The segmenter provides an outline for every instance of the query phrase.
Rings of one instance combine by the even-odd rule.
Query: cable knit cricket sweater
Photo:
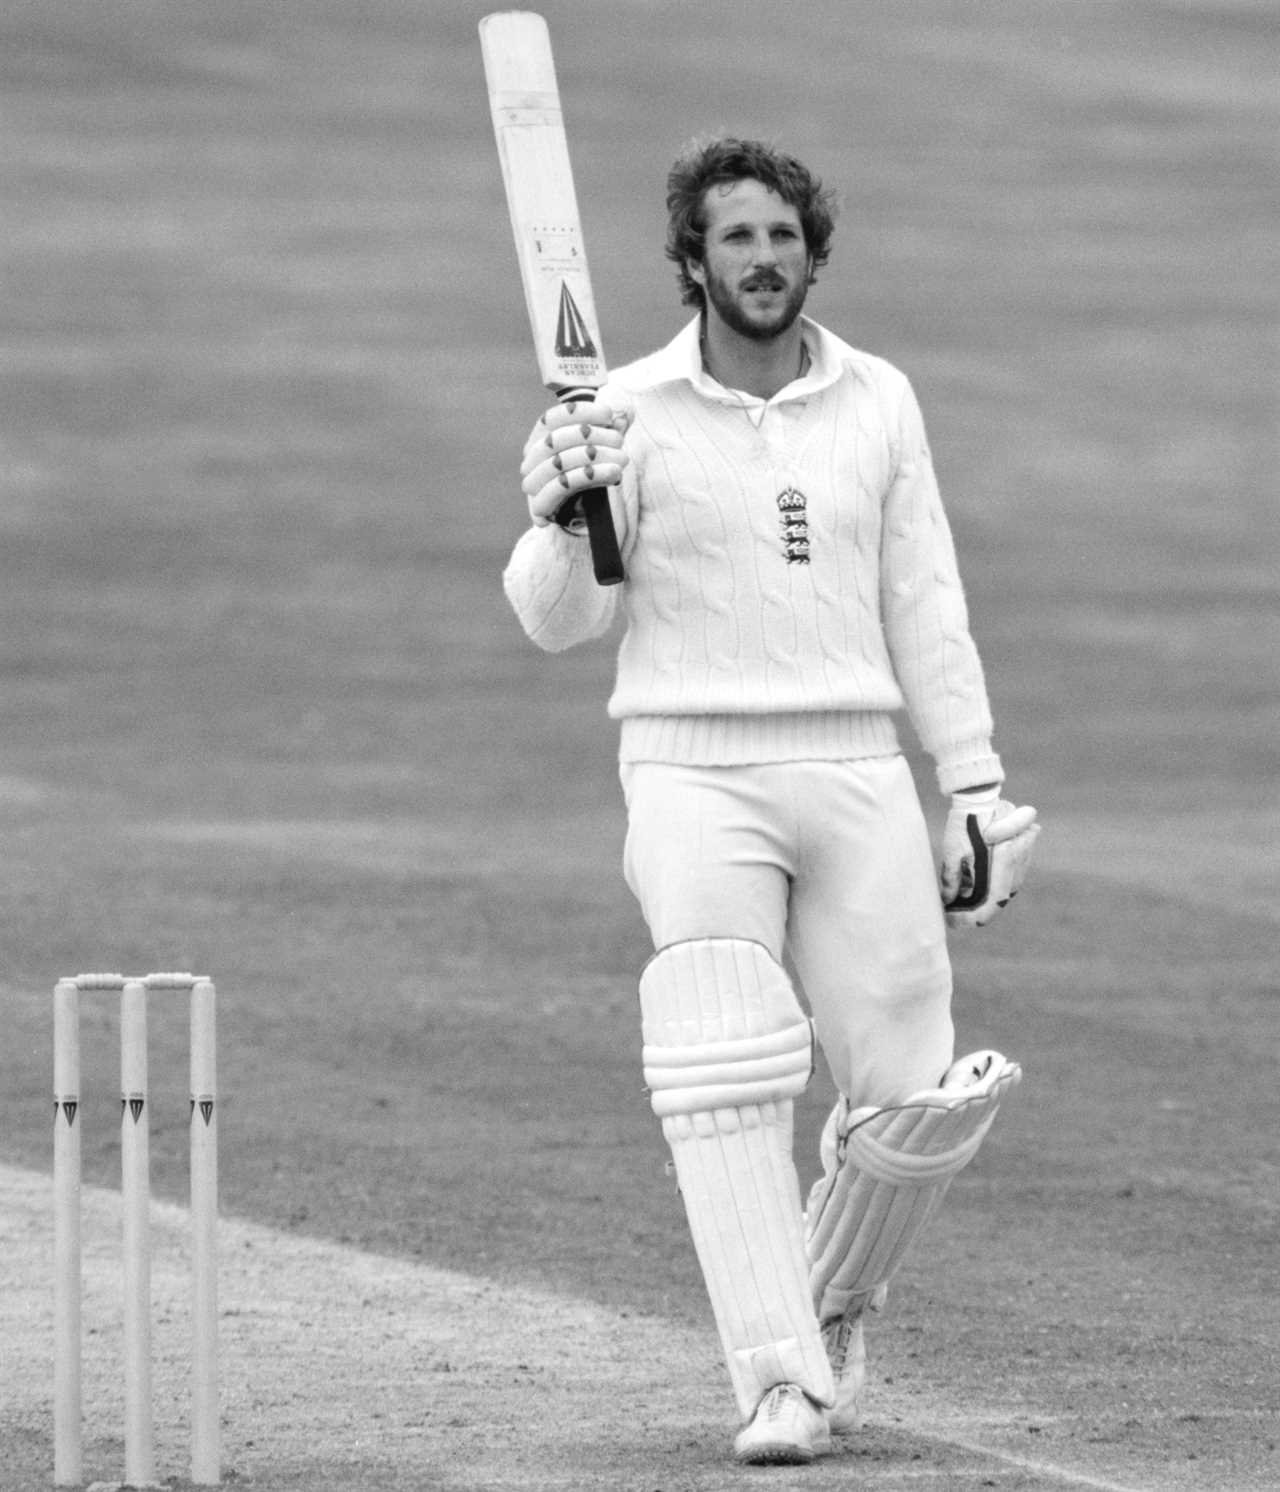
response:
[[[702,370],[696,319],[661,351],[615,372],[599,399],[636,412],[626,443],[630,461],[613,505],[627,573],[622,586],[601,588],[593,580],[588,543],[553,525],[524,533],[503,576],[506,592],[526,632],[543,649],[558,651],[608,631],[620,604],[626,617],[609,714],[621,722],[620,760],[717,764],[890,755],[899,749],[893,714],[905,706],[919,739],[935,761],[942,791],[1002,779],[985,687],[917,401],[906,377],[883,359],[855,350],[807,318],[803,324],[809,370],[766,402],[722,387]]]

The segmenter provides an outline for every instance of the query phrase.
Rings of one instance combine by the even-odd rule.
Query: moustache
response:
[[[780,291],[786,289],[786,281],[782,276],[771,274],[758,274],[750,277],[742,282],[741,288],[745,293],[757,290],[773,290]]]

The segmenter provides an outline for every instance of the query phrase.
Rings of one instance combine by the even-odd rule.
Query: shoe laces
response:
[[[788,1411],[789,1406],[794,1397],[803,1392],[794,1385],[784,1384],[775,1386],[767,1395],[762,1405],[762,1417],[766,1423],[782,1418]]]

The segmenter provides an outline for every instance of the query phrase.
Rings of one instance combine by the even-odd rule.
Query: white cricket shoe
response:
[[[833,1318],[822,1325],[821,1334],[836,1385],[835,1403],[829,1415],[830,1431],[836,1435],[851,1435],[861,1427],[861,1401],[866,1375],[866,1352],[863,1330],[862,1311],[855,1314]]]
[[[745,1464],[807,1464],[832,1448],[826,1411],[809,1398],[797,1384],[783,1383],[771,1388],[760,1403],[751,1421],[738,1435],[735,1442],[735,1458]]]

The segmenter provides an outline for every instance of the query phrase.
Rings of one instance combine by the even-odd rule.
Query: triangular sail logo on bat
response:
[[[572,296],[567,283],[562,283],[556,338],[556,354],[563,358],[596,358],[597,351],[583,317]]]

